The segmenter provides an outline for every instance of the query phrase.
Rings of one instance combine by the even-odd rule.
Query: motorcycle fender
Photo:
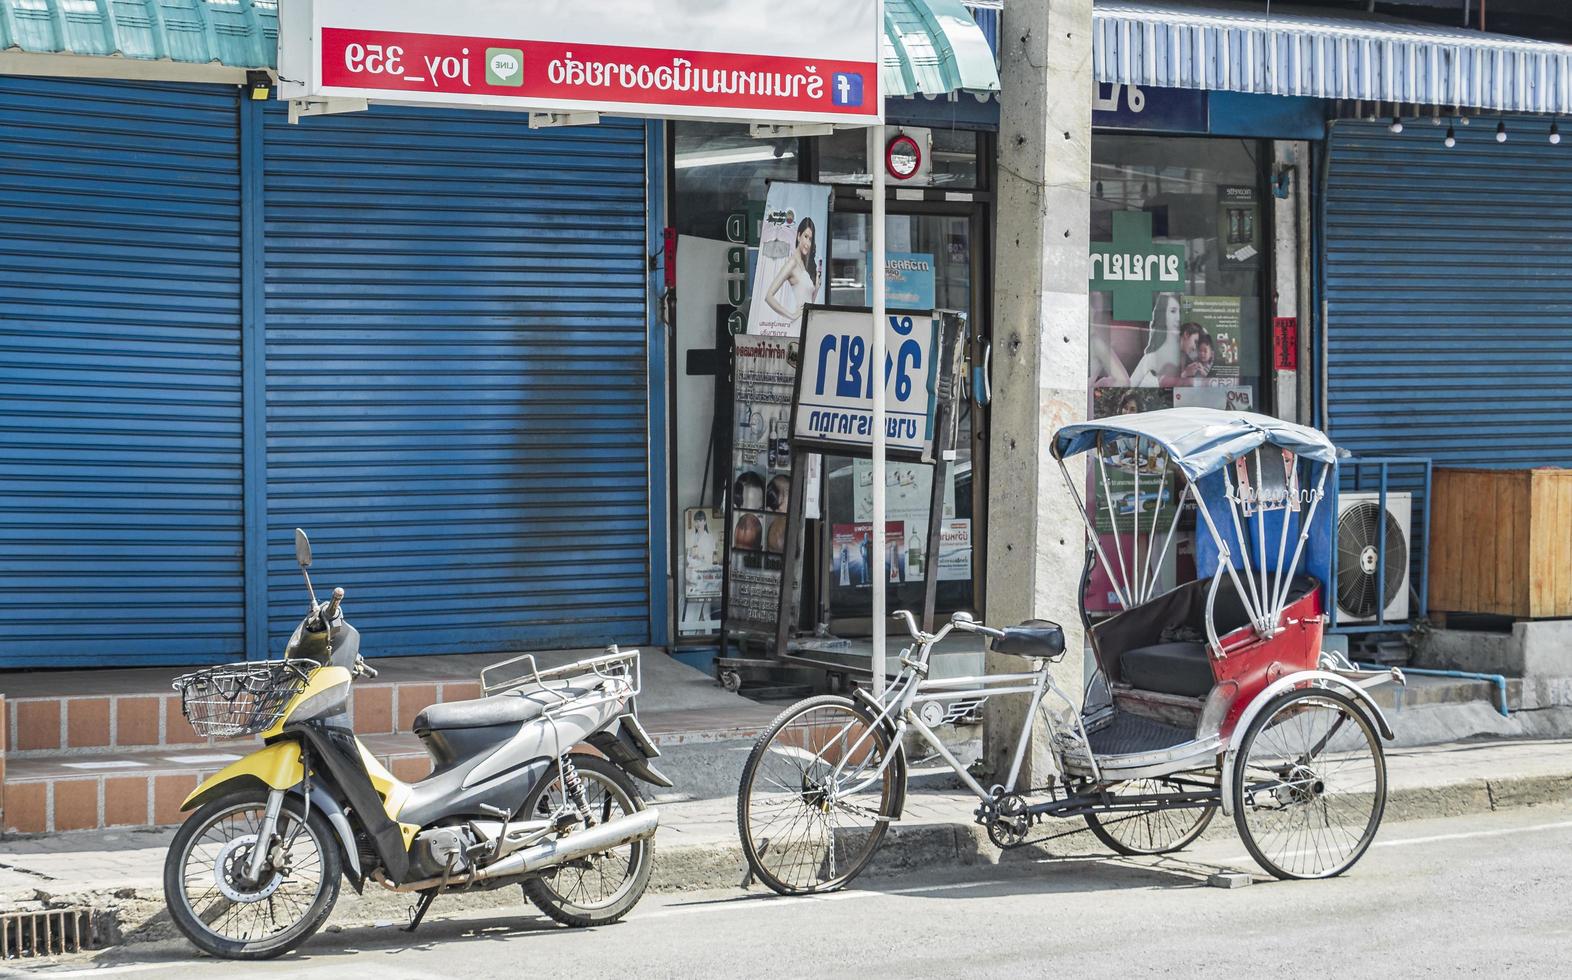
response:
[[[357,893],[362,893],[364,879],[352,829],[347,816],[336,800],[322,786],[313,784],[309,795],[311,807],[323,813],[339,838],[349,878]]]
[[[243,783],[261,783],[270,789],[291,790],[299,788],[304,779],[299,743],[284,740],[265,747],[219,771],[199,785],[184,801],[181,808],[183,812],[199,806],[230,788],[234,788]],[[359,894],[364,880],[352,829],[342,808],[320,785],[313,785],[310,792],[310,805],[325,815],[339,840],[352,884]]]
[[[288,790],[304,780],[299,743],[291,740],[268,745],[220,770],[201,783],[182,803],[181,810],[186,811],[202,805],[231,783],[259,781],[271,789]]]
[[[619,718],[614,728],[602,730],[589,735],[585,741],[631,775],[659,787],[670,788],[674,786],[672,780],[650,764],[649,760],[659,756],[658,750],[640,728],[635,730],[636,719],[629,726],[630,715]]]

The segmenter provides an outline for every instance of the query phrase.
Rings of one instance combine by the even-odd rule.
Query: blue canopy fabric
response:
[[[1230,554],[1230,563],[1243,574],[1252,575],[1260,568],[1274,575],[1295,556],[1303,518],[1312,514],[1310,532],[1298,564],[1284,573],[1288,578],[1297,573],[1310,574],[1330,589],[1335,539],[1337,478],[1335,470],[1322,485],[1315,467],[1300,463],[1299,487],[1307,491],[1323,485],[1325,496],[1313,509],[1307,499],[1300,510],[1280,509],[1258,512],[1241,520],[1242,541],[1235,529],[1223,473],[1214,472],[1197,483],[1200,497]],[[1204,522],[1197,520],[1193,540],[1198,579],[1212,578],[1221,563],[1219,542],[1215,541]],[[1281,550],[1284,520],[1289,523],[1285,547]]]
[[[1197,481],[1264,444],[1291,451],[1302,459],[1334,464],[1342,454],[1321,431],[1259,414],[1204,408],[1175,408],[1112,417],[1064,426],[1053,437],[1052,452],[1062,460],[1093,449],[1101,436],[1146,438],[1161,447],[1180,471],[1191,481]]]

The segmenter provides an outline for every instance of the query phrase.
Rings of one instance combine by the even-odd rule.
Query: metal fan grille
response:
[[[1389,606],[1404,586],[1409,555],[1400,524],[1390,512],[1383,512],[1375,502],[1360,502],[1350,507],[1338,520],[1338,550],[1337,591],[1339,608],[1353,617],[1370,618]],[[1384,553],[1385,561],[1384,595],[1377,601],[1379,563]],[[1381,551],[1378,537],[1384,524],[1385,550]]]

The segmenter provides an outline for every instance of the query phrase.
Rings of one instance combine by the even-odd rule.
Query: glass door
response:
[[[828,601],[833,629],[844,635],[867,631],[874,587],[884,579],[889,609],[923,609],[930,506],[933,467],[927,464],[891,462],[886,467],[886,525],[883,536],[872,533],[872,464],[867,460],[830,456],[825,459]],[[973,284],[973,216],[953,214],[889,214],[886,220],[886,253],[892,268],[886,290],[889,309],[948,309],[963,312],[975,326]],[[940,544],[935,562],[938,579],[937,612],[976,609],[977,533],[975,518],[972,439],[964,435],[945,481]],[[870,306],[870,214],[836,211],[831,219],[830,284],[833,305]],[[972,402],[969,397],[959,401],[962,434],[973,433]]]

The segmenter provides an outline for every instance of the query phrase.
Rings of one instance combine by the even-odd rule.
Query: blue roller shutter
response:
[[[305,607],[290,541],[295,525],[312,534],[317,588],[343,587],[370,654],[446,653],[648,641],[649,568],[644,127],[634,122],[530,131],[523,115],[374,106],[372,111],[288,122],[281,110],[267,117],[265,176],[267,467],[270,626],[275,649]]]
[[[1550,145],[1546,120],[1507,119],[1508,142],[1495,141],[1496,119],[1476,118],[1470,126],[1456,126],[1456,147],[1444,147],[1444,128],[1413,121],[1398,135],[1381,123],[1339,122],[1332,127],[1324,201],[1326,380],[1329,433],[1338,444],[1362,455],[1396,454],[1429,456],[1439,465],[1514,467],[1572,464],[1572,142]]]
[[[240,234],[237,101],[234,88],[0,77],[0,666],[206,662],[243,657]]]

